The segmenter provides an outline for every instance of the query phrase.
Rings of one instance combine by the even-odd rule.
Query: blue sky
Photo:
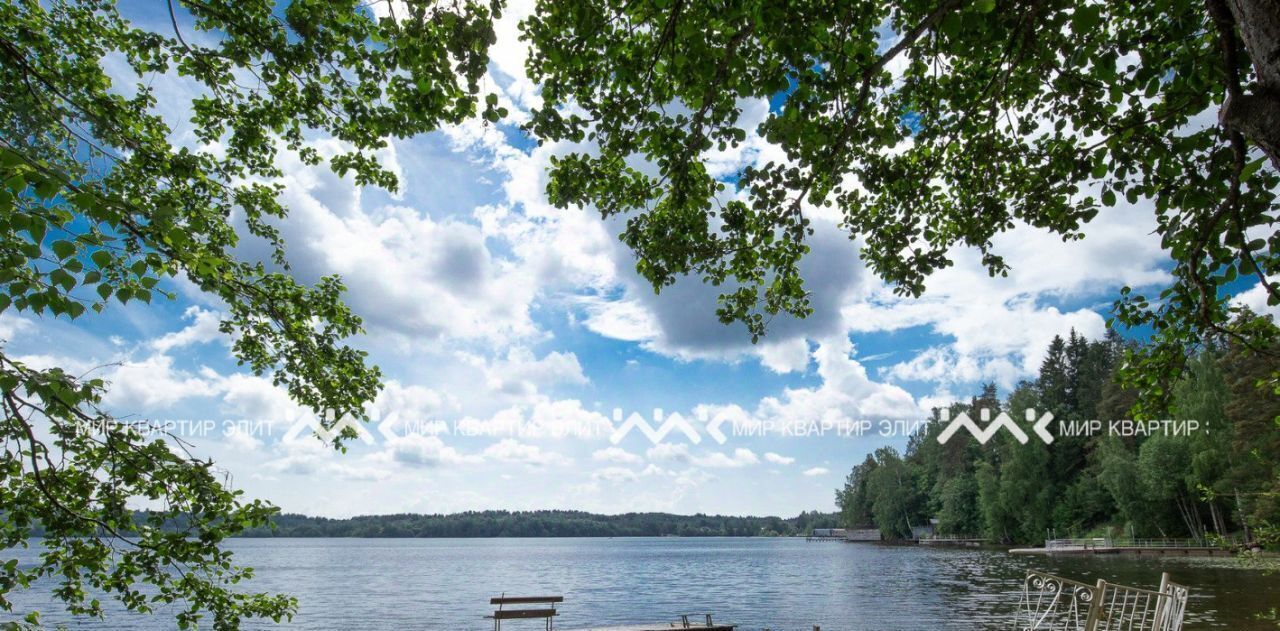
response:
[[[741,328],[716,322],[714,290],[695,280],[681,281],[658,296],[634,273],[632,256],[614,237],[619,230],[588,209],[555,210],[545,200],[543,170],[552,156],[575,148],[561,145],[532,146],[516,127],[539,97],[523,71],[524,50],[513,34],[526,8],[516,3],[504,15],[485,88],[499,92],[513,120],[495,126],[474,122],[396,144],[381,157],[400,172],[404,188],[397,194],[367,189],[287,157],[281,161],[289,219],[281,225],[294,269],[304,280],[338,272],[350,287],[349,302],[365,319],[369,333],[353,341],[381,366],[389,383],[372,410],[385,428],[337,455],[312,438],[286,439],[288,430],[305,417],[269,381],[239,371],[216,327],[221,305],[183,284],[176,302],[118,307],[76,323],[9,314],[0,315],[0,337],[9,340],[8,351],[34,365],[59,365],[103,375],[113,383],[107,401],[114,413],[168,423],[226,470],[233,485],[292,512],[331,516],[502,508],[568,508],[607,512],[650,510],[791,515],[803,510],[833,510],[833,491],[853,464],[882,444],[905,445],[904,436],[837,435],[853,419],[918,421],[930,406],[969,396],[983,380],[1007,387],[1032,375],[1049,340],[1074,328],[1094,338],[1103,334],[1105,313],[1120,286],[1157,287],[1169,280],[1149,203],[1107,209],[1088,227],[1084,241],[1070,244],[1027,226],[1001,236],[995,246],[1014,267],[1008,278],[989,278],[974,252],[956,251],[956,266],[931,278],[924,298],[902,299],[868,272],[828,211],[808,209],[817,230],[807,267],[817,312],[805,321],[780,321],[763,344],[753,346]],[[700,442],[676,432],[657,445],[636,431],[611,441],[615,410],[650,418],[655,408],[688,418]],[[700,419],[717,417],[826,430],[820,435],[778,432],[713,440]],[[714,171],[727,178],[751,162],[780,159],[780,151],[754,135],[738,150],[707,155]],[[190,142],[181,125],[191,86],[169,76],[154,79],[178,142]],[[743,102],[745,120],[762,119],[771,103]],[[1243,288],[1241,300],[1258,305],[1259,293]],[[336,150],[334,140],[316,139],[320,152]],[[249,243],[243,256],[262,255]]]

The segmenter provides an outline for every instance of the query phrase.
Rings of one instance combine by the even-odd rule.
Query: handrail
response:
[[[1050,539],[1045,542],[1046,548],[1182,548],[1210,548],[1229,547],[1241,545],[1241,540],[1236,537],[1218,537],[1216,543],[1208,539],[1182,538],[1124,538],[1099,537],[1095,538],[1082,538]]]
[[[1159,589],[1153,590],[1112,584],[1100,579],[1093,585],[1036,571],[1029,571],[1024,581],[1023,592],[1015,621],[1015,628],[1021,631],[1108,631],[1122,629],[1133,631],[1177,631],[1181,629],[1188,599],[1188,588],[1171,582],[1167,573],[1162,575]]]

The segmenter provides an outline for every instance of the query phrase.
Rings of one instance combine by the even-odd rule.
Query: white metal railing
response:
[[[1169,581],[1168,574],[1162,575],[1160,588],[1155,591],[1108,583],[1101,579],[1092,585],[1030,570],[1025,580],[1014,628],[1019,631],[1181,631],[1189,593],[1186,587]]]
[[[1057,539],[1046,540],[1045,545],[1046,549],[1065,548],[1082,548],[1087,549],[1112,547],[1112,539],[1105,537],[1097,538],[1079,538]]]
[[[1046,540],[1045,547],[1049,549],[1071,548],[1076,549],[1112,548],[1139,548],[1164,549],[1226,547],[1241,545],[1241,540],[1237,537],[1214,537],[1204,538],[1114,538],[1109,537],[1054,539]]]

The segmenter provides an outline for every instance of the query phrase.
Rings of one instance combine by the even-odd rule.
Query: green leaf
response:
[[[1246,164],[1241,171],[1241,180],[1246,180],[1253,176],[1263,165],[1265,158],[1259,158]]]
[[[32,242],[38,246],[42,243],[46,234],[47,226],[45,221],[34,217],[28,228],[28,232],[31,236]]]
[[[109,252],[100,249],[93,252],[90,257],[94,264],[100,268],[107,268],[112,262],[113,258]]]
[[[1097,5],[1077,5],[1072,17],[1072,26],[1074,31],[1078,34],[1088,34],[1101,23],[1101,7]]]
[[[51,245],[51,249],[58,258],[64,260],[74,255],[76,251],[76,247],[72,242],[64,240],[56,240]]]

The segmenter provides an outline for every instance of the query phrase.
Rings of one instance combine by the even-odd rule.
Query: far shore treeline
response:
[[[345,519],[333,519],[292,514],[274,516],[275,529],[259,528],[245,531],[241,537],[410,537],[432,538],[457,537],[631,537],[674,536],[785,536],[806,534],[815,528],[837,527],[839,517],[832,513],[805,512],[793,518],[704,515],[681,515],[665,513],[633,513],[606,515],[577,511],[555,510],[518,511],[491,510],[443,514],[404,514],[361,516]]]
[[[968,402],[951,405],[952,418],[964,411],[981,425],[978,410],[1005,411],[1031,437],[1024,446],[1003,429],[984,445],[962,430],[944,444],[936,440],[945,427],[939,412],[910,439],[903,455],[891,447],[879,448],[853,469],[836,496],[843,527],[878,528],[885,539],[911,538],[912,529],[934,521],[939,534],[982,536],[995,543],[1042,544],[1046,537],[1243,538],[1273,549],[1280,546],[1280,406],[1275,375],[1280,366],[1274,353],[1251,350],[1235,336],[1211,340],[1187,353],[1185,370],[1172,382],[1151,384],[1165,393],[1161,410],[1147,419],[1198,421],[1198,431],[1187,435],[1113,436],[1106,430],[1090,436],[1058,436],[1050,446],[1035,437],[1023,411],[1029,408],[1065,421],[1101,420],[1105,429],[1111,421],[1130,419],[1137,393],[1118,385],[1117,376],[1125,370],[1126,352],[1141,354],[1144,347],[1111,334],[1093,342],[1073,332],[1065,339],[1054,337],[1035,380],[1021,382],[1005,398],[990,384]],[[1270,318],[1244,313],[1236,325],[1273,327]]]

